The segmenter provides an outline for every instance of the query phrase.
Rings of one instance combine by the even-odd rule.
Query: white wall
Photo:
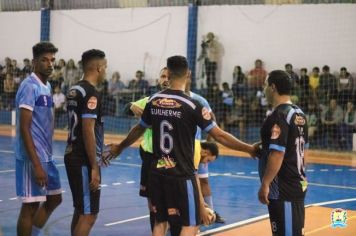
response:
[[[199,8],[198,51],[202,34],[213,31],[224,48],[223,64],[221,74],[223,81],[231,82],[232,70],[235,65],[241,65],[245,71],[251,69],[256,58],[260,58],[264,61],[267,70],[282,68],[286,62],[292,63],[295,68],[329,65],[332,71],[339,70],[340,66],[345,66],[352,72],[356,72],[356,33],[355,29],[356,15],[356,4],[335,4],[325,5],[252,5],[230,6],[203,6]],[[58,58],[72,59],[79,60],[82,52],[90,48],[100,48],[106,52],[109,62],[109,75],[114,70],[120,71],[124,80],[130,80],[137,69],[145,69],[147,78],[153,81],[167,57],[176,54],[186,55],[186,47],[188,7],[160,7],[155,8],[109,9],[61,11],[52,11],[51,26],[51,39],[59,49]],[[31,57],[31,47],[40,39],[40,12],[0,12],[0,64],[6,55],[16,59],[20,62],[24,57]]]
[[[157,78],[160,69],[166,62],[166,58],[174,54],[186,55],[187,15],[187,7],[162,7],[158,8],[107,9],[97,10],[52,11],[51,26],[51,40],[58,46],[60,50],[58,54],[59,57],[79,59],[83,51],[92,48],[98,48],[103,50],[107,55],[109,67],[108,71],[110,75],[113,70],[118,70],[121,74],[122,80],[129,80],[135,75],[136,69],[145,70],[146,78],[153,83],[155,78]]]
[[[0,64],[4,65],[4,58],[8,56],[12,58],[17,59],[18,63],[22,65],[22,60],[26,57],[31,58],[32,52],[32,46],[40,40],[40,12],[30,11],[32,12],[0,12]]]
[[[296,68],[307,67],[310,71],[313,66],[322,66],[326,64],[330,66],[332,71],[338,71],[341,66],[346,66],[349,71],[356,71],[356,4],[333,4],[325,5],[319,4],[317,5],[252,5],[230,6],[208,6],[199,8],[199,24],[198,36],[200,37],[210,31],[214,32],[224,49],[223,66],[221,75],[223,81],[231,81],[233,68],[236,65],[241,65],[244,71],[249,70],[254,66],[255,59],[259,58],[263,60],[268,71],[275,69],[283,69],[285,63],[290,62]]]

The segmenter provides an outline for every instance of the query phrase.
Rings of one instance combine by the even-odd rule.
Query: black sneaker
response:
[[[223,218],[215,211],[216,218],[215,223],[225,224],[223,223],[225,223],[225,219]]]

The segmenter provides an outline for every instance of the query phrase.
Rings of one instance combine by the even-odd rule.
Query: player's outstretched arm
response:
[[[234,137],[234,136],[227,132],[221,129],[217,126],[216,126],[210,130],[209,133],[216,141],[225,146],[231,149],[248,153],[249,155],[253,157],[257,156],[258,151],[257,147],[259,146],[255,145],[251,145],[244,142]]]
[[[130,131],[126,138],[119,144],[112,144],[108,145],[110,146],[108,153],[104,154],[102,158],[105,163],[109,163],[110,161],[111,160],[115,158],[119,155],[120,155],[123,150],[131,145],[140,138],[146,129],[146,128],[140,125],[141,124],[136,124]]]

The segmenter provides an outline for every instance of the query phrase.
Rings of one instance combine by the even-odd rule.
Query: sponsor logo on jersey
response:
[[[97,106],[97,98],[93,96],[91,97],[90,97],[87,103],[87,107],[92,110],[94,110]]]
[[[168,215],[176,215],[180,216],[180,214],[179,209],[175,208],[170,208],[166,209],[168,210]]]
[[[175,100],[166,98],[164,98],[155,100],[152,102],[153,106],[155,106],[165,108],[178,108],[182,106],[182,105]]]
[[[301,126],[305,125],[306,121],[304,117],[297,115],[296,116],[294,121],[295,125],[300,126]]]
[[[272,127],[271,132],[271,139],[278,139],[281,133],[281,131],[280,127],[276,124]]]
[[[339,208],[335,208],[331,213],[331,223],[332,221],[331,227],[335,228],[338,227],[343,228],[347,226],[346,222],[347,220],[347,214],[346,210]]]
[[[210,120],[211,119],[211,115],[209,111],[206,107],[203,107],[202,111],[202,115],[205,120]]]
[[[156,167],[158,169],[163,168],[167,169],[174,168],[176,165],[176,163],[173,158],[172,158],[168,156],[162,156],[164,157],[160,157],[162,158],[158,160]]]
[[[70,90],[68,94],[68,98],[72,98],[76,97],[77,93],[75,89],[71,89],[73,90]]]

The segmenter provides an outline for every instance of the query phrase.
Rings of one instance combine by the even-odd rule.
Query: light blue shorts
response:
[[[46,195],[54,195],[61,194],[62,190],[61,189],[60,178],[59,173],[55,165],[54,161],[46,162],[41,162],[41,164],[48,176],[48,181],[47,186],[43,187],[39,186],[35,181],[35,177],[33,173],[33,168],[32,163],[28,160],[16,160],[16,188],[17,196],[21,198],[24,203],[39,202],[46,201]]]

